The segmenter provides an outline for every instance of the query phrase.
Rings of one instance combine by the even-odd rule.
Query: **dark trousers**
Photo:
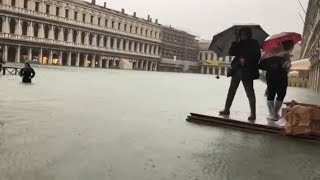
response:
[[[276,83],[278,84],[272,83],[268,83],[267,92],[268,90],[267,97],[268,101],[274,101],[275,99],[276,94],[277,96],[276,100],[279,101],[283,102],[284,99],[286,95],[287,91],[287,79],[286,82]],[[279,78],[278,80],[273,80],[277,82],[279,82]]]
[[[254,115],[256,114],[256,100],[255,96],[254,85],[253,80],[242,80],[242,72],[243,71],[239,70],[233,74],[231,80],[230,86],[229,89],[225,106],[225,110],[229,111],[233,102],[235,95],[239,86],[239,85],[241,81],[243,85],[250,105],[251,114]]]

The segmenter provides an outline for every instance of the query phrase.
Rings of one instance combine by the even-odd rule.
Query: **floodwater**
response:
[[[19,76],[0,76],[0,180],[9,180],[129,180],[133,179],[146,180],[266,180],[274,179],[307,180],[320,179],[320,144],[283,137],[247,133],[235,130],[195,125],[184,121],[190,112],[219,110],[223,105],[230,79],[222,78],[218,80],[213,76],[185,74],[75,68],[36,68],[37,75],[32,85],[21,84]],[[312,103],[320,103],[320,97],[308,90],[289,88],[287,100],[295,100]],[[255,81],[259,118],[263,118],[266,111],[264,92],[265,86],[261,81]],[[249,105],[241,85],[232,110],[245,112],[249,112]]]

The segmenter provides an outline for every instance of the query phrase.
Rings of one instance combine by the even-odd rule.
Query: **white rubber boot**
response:
[[[276,119],[278,120],[282,117],[279,115],[279,113],[282,107],[283,103],[282,101],[275,101],[274,108],[274,114]]]
[[[266,118],[269,120],[273,120],[273,121],[277,120],[275,116],[275,113],[274,108],[275,110],[274,105],[275,105],[274,101],[267,101],[268,110],[269,112],[269,116]]]

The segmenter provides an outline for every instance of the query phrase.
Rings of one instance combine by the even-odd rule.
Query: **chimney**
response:
[[[91,4],[92,3],[94,6],[96,4],[96,0],[92,0]]]
[[[123,7],[121,11],[123,15],[124,13],[125,15],[125,9]]]
[[[158,19],[155,19],[155,23],[158,24]]]
[[[104,2],[104,8],[106,8],[107,4],[107,2]]]
[[[136,17],[136,12],[135,13],[134,11],[133,16]]]

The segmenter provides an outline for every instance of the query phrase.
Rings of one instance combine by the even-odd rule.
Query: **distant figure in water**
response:
[[[33,68],[32,69],[29,63],[25,63],[24,68],[22,68],[19,74],[22,78],[22,82],[25,83],[31,83],[32,78],[34,77],[36,73],[35,72]]]

